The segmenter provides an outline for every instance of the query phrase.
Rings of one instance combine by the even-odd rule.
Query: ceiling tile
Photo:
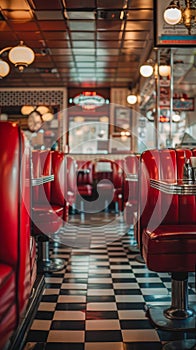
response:
[[[50,10],[48,9],[52,10],[59,9],[59,11],[62,7],[61,1],[57,0],[48,0],[50,1],[42,0],[30,0],[33,2],[34,6],[37,10]]]
[[[87,49],[79,48],[81,49],[73,48],[73,53],[76,55],[81,55],[79,54],[88,56],[90,55],[94,55],[95,53],[95,49],[91,48],[85,48]]]
[[[75,31],[71,33],[71,36],[72,40],[84,40],[88,42],[88,40],[94,40],[95,38],[95,32],[87,31],[84,32],[80,31],[76,32],[78,31]]]
[[[55,48],[69,48],[70,46],[69,42],[66,40],[57,41],[51,40],[46,40],[46,46],[52,48],[50,49]]]
[[[66,40],[64,39],[68,40],[69,38],[67,31],[54,31],[56,32],[48,31],[44,31],[42,32],[45,39],[50,40]]]
[[[81,20],[81,18],[84,20],[93,20],[95,19],[95,15],[94,11],[84,11],[80,10],[82,11],[66,11],[65,13],[69,20]]]
[[[0,0],[0,8],[5,9],[15,10],[20,9],[22,10],[29,9],[29,6],[27,2],[23,0],[12,1],[8,0]]]
[[[146,21],[142,20],[144,21],[127,21],[126,24],[126,30],[130,30],[137,31],[135,30],[143,31],[150,30],[151,28],[151,21],[145,20]]]
[[[67,29],[67,27],[65,21],[39,21],[39,25],[41,29],[41,30],[46,31],[58,31],[62,30],[66,31]]]
[[[36,23],[32,21],[24,23],[20,23],[12,21],[10,21],[10,24],[12,28],[14,31],[18,31],[20,32],[24,31],[24,27],[25,27],[25,31],[34,31],[34,32],[39,30],[39,28]]]
[[[122,32],[120,31],[107,31],[103,32],[99,31],[101,32],[97,32],[97,40],[121,40],[122,38]]]
[[[55,10],[51,11],[35,11],[36,18],[39,20],[64,20],[64,17],[62,12],[60,11]]]
[[[98,32],[100,30],[106,31],[108,30],[117,31],[121,30],[122,25],[122,21],[118,21],[112,20],[108,21],[104,20],[97,20],[97,28]]]
[[[86,47],[91,48],[95,48],[95,43],[94,41],[90,41],[89,39],[88,44],[86,41],[82,41],[82,40],[80,41],[72,41],[72,44],[73,48],[84,48]]]
[[[92,21],[88,20],[90,21],[82,20],[84,21],[78,20],[70,20],[68,23],[69,27],[71,31],[94,31],[95,29],[95,21]]]
[[[92,55],[93,56],[87,56],[89,57],[86,56],[76,55],[74,56],[76,61],[87,62],[85,61],[91,62],[95,62],[96,61],[96,57]]]
[[[88,9],[92,8],[92,9],[96,7],[96,1],[94,0],[66,0],[66,5],[67,9],[72,9],[76,8],[76,9],[80,8],[84,8]]]
[[[105,8],[112,9],[116,8],[118,9],[123,8],[124,4],[124,0],[114,0],[116,1],[110,0],[106,0],[108,1],[102,0],[97,0],[97,7],[100,8]]]

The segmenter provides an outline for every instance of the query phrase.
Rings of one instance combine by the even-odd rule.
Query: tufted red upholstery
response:
[[[184,162],[184,150],[150,150],[143,153],[141,157],[142,166],[140,180],[141,191],[140,200],[140,238],[142,234],[142,247],[144,259],[149,263],[151,260],[150,267],[156,271],[167,271],[170,265],[169,271],[195,271],[196,256],[186,255],[186,263],[182,257],[189,253],[189,245],[192,244],[191,249],[196,252],[195,237],[192,233],[195,229],[196,234],[196,207],[195,196],[181,196],[164,194],[149,186],[149,178],[164,179],[170,179],[175,181],[178,177],[182,178]],[[164,253],[165,257],[161,258],[162,250],[164,239],[167,239],[167,245],[170,258],[169,263],[166,251]],[[183,249],[178,249],[182,243],[182,229],[184,233]],[[186,150],[186,154],[190,156],[191,154],[190,150]],[[157,254],[152,248],[156,243],[156,248]],[[175,255],[175,259],[172,258],[172,254]],[[155,164],[155,154],[157,161]],[[180,239],[180,244],[176,243]],[[156,254],[157,259],[154,258]]]
[[[97,183],[97,190],[100,194],[101,196],[105,196],[105,197],[107,201],[107,197],[112,199],[112,203],[113,201],[116,205],[117,203],[118,208],[116,208],[116,212],[119,208],[121,212],[122,211],[123,205],[122,206],[123,200],[123,178],[124,174],[123,169],[123,164],[121,160],[117,160],[113,161],[109,159],[98,159],[95,163],[95,170],[94,176],[95,180]],[[104,169],[104,164],[105,162],[106,170],[104,170]]]
[[[139,210],[140,218],[138,228],[140,245],[143,256],[148,268],[153,271],[162,272],[170,272],[172,280],[171,297],[171,304],[167,309],[166,306],[160,307],[150,307],[148,313],[152,321],[156,326],[164,329],[183,330],[187,329],[192,331],[195,327],[195,318],[196,310],[188,305],[188,272],[195,272],[196,260],[196,207],[195,196],[179,195],[166,194],[149,186],[149,178],[159,179],[163,180],[170,179],[173,183],[178,177],[182,178],[185,158],[191,155],[191,151],[165,149],[167,150],[149,150],[144,152],[141,156],[141,171],[139,176],[140,196],[140,203]],[[146,199],[145,204],[143,194],[145,193]]]
[[[88,197],[92,196],[93,190],[93,165],[92,161],[78,160],[77,161],[77,189],[80,195],[83,196],[88,196]],[[87,169],[90,172],[86,173],[82,173],[81,174],[80,169],[85,170]]]
[[[65,198],[67,203],[71,206],[73,206],[74,205],[76,201],[77,187],[77,170],[76,161],[70,156],[66,156],[66,171],[64,181],[66,181],[66,191]]]
[[[124,203],[124,217],[125,221],[128,226],[133,225],[134,219],[134,214],[137,210],[138,202],[138,181],[127,181],[126,178],[129,174],[133,174],[138,175],[139,167],[139,155],[132,154],[124,158],[124,165],[123,163],[124,171],[124,199],[123,197]]]
[[[0,348],[2,349],[10,336],[19,324],[26,310],[29,297],[34,280],[36,275],[34,262],[35,256],[33,251],[30,252],[30,218],[29,214],[30,208],[30,149],[26,139],[15,123],[4,122],[0,122],[0,184],[1,202],[0,221],[1,229],[0,231],[2,244],[0,246]]]
[[[48,183],[38,186],[33,187],[33,191],[35,191],[32,213],[32,220],[33,234],[37,237],[38,245],[38,258],[40,270],[48,272],[56,271],[62,269],[64,266],[64,260],[60,259],[50,259],[49,254],[49,237],[61,228],[67,219],[67,208],[65,200],[65,174],[66,166],[65,157],[63,153],[56,151],[38,151],[38,157],[36,156],[35,158],[39,165],[37,168],[37,174],[49,175],[54,174],[54,180]]]

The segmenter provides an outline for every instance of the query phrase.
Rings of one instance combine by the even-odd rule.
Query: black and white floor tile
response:
[[[170,276],[166,273],[157,273],[148,270],[145,264],[138,263],[135,259],[136,253],[132,253],[129,248],[132,238],[132,234],[121,221],[112,224],[114,228],[109,227],[109,234],[105,225],[102,231],[86,221],[82,226],[82,232],[74,233],[76,240],[81,233],[85,242],[83,246],[75,248],[58,243],[52,251],[52,256],[65,258],[65,266],[64,270],[51,274],[47,274],[45,278],[45,286],[42,298],[28,334],[24,350],[146,350],[161,350],[163,345],[169,341],[180,339],[184,336],[178,332],[168,332],[157,330],[149,321],[145,312],[146,306],[152,305],[169,304],[170,298]],[[196,300],[195,287],[195,276],[191,273],[189,281],[189,299],[192,303]],[[121,231],[118,238],[116,232],[116,230],[124,228],[124,236]],[[80,220],[73,217],[72,223],[79,225]],[[187,337],[195,337],[190,332]],[[110,240],[112,233],[115,240]],[[91,230],[90,241],[88,236]],[[107,217],[103,214],[106,221]]]

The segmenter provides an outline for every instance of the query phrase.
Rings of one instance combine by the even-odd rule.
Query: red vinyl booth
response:
[[[93,192],[93,163],[90,161],[81,160],[77,160],[77,189],[80,195],[83,196],[91,197]]]
[[[137,179],[139,168],[139,155],[131,154],[124,158],[124,179],[125,177],[124,184],[124,217],[125,221],[128,226],[132,226],[134,222],[134,214],[137,210],[138,202],[138,177]],[[137,178],[128,180],[129,175],[133,175]]]
[[[35,252],[34,240],[30,236],[30,151],[29,144],[23,134],[15,123],[5,122],[0,122],[0,187],[1,199],[0,222],[1,243],[0,246],[0,349],[3,349],[12,334],[20,325],[27,309],[27,306],[36,275]]]
[[[68,207],[72,207],[71,208],[74,214],[75,210],[75,206],[77,194],[77,166],[76,162],[74,158],[68,155],[64,158],[66,158],[66,169],[65,174],[64,181],[66,185],[65,192],[65,199]]]
[[[93,161],[77,160],[77,205],[80,212],[83,213],[85,210],[85,205],[84,200],[85,198],[92,199],[93,195]]]
[[[119,161],[114,161],[109,159],[105,159],[100,159],[96,160],[94,167],[94,175],[95,181],[97,185],[97,191],[101,198],[105,199],[105,208],[107,211],[107,206],[111,202],[115,203],[115,211],[118,212],[119,210],[122,211],[123,205],[122,206],[123,198],[123,175],[124,177],[122,163]]]
[[[149,317],[157,327],[164,329],[169,329],[177,331],[187,330],[191,331],[195,330],[196,319],[195,318],[196,307],[188,304],[188,272],[195,272],[196,260],[196,203],[195,196],[189,195],[166,194],[150,186],[150,179],[157,179],[165,180],[169,179],[173,181],[183,177],[183,168],[185,160],[185,156],[190,158],[191,150],[182,150],[166,149],[164,150],[147,150],[141,156],[141,164],[139,178],[139,187],[140,191],[138,236],[139,242],[143,257],[149,269],[158,272],[167,272],[171,274],[171,306],[150,307],[148,311]]]
[[[67,216],[67,209],[65,199],[65,159],[64,154],[57,151],[33,151],[33,162],[34,176],[38,177],[41,175],[54,175],[54,181],[49,182],[42,185],[36,186],[33,187],[33,198],[32,219],[33,235],[36,236],[38,244],[38,254],[39,268],[46,272],[51,272],[60,270],[64,268],[64,259],[51,258],[49,252],[49,237],[53,236],[65,223]]]

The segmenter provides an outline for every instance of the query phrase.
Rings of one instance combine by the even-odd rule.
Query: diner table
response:
[[[43,175],[41,176],[36,178],[32,178],[31,181],[33,187],[36,186],[42,185],[46,183],[50,182],[54,180],[54,175]]]
[[[126,176],[125,180],[129,182],[138,182],[138,174],[132,173],[127,173]]]
[[[189,195],[191,196],[196,195],[196,181],[187,179],[179,179],[175,180],[168,179],[160,180],[150,179],[150,186],[166,194],[173,195]],[[186,332],[183,340],[173,341],[166,344],[163,348],[164,350],[179,349],[179,350],[186,349],[196,349],[196,339],[186,339]],[[196,312],[195,305],[191,305],[193,312],[193,317],[186,319],[187,328],[191,329],[195,329],[195,316]],[[187,291],[185,294],[185,287],[184,292],[183,299],[181,305],[188,305],[188,283],[187,286]],[[179,328],[180,321],[175,321]],[[154,314],[156,315],[156,311]]]
[[[161,191],[162,192],[167,194],[182,195],[196,195],[196,181],[184,179],[180,179],[176,180],[177,181],[167,179],[161,180],[150,179],[150,185],[151,187]]]

